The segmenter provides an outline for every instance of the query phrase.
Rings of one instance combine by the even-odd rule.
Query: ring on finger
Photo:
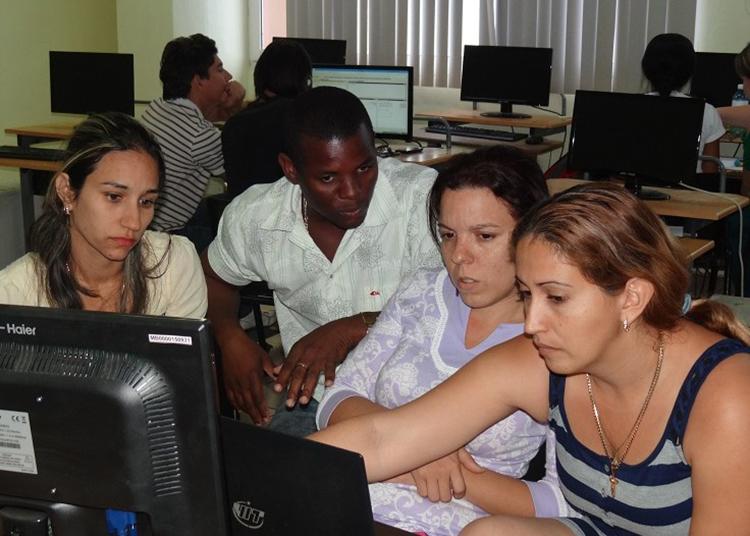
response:
[[[308,365],[305,363],[301,362],[297,362],[295,366],[296,367],[301,367],[304,369],[308,369]]]

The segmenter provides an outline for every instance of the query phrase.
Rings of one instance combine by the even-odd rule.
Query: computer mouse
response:
[[[544,138],[542,136],[536,135],[530,135],[524,139],[525,143],[528,144],[533,145],[540,144],[544,142]]]

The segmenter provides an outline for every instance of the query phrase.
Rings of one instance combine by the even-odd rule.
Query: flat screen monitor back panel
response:
[[[133,54],[49,51],[51,109],[53,113],[86,114],[115,111],[134,116],[134,77]]]
[[[331,39],[301,38],[299,37],[274,37],[273,40],[287,40],[296,42],[304,48],[310,57],[312,64],[338,64],[342,65],[346,63],[346,47],[347,43],[345,40]]]
[[[552,48],[488,46],[476,46],[466,45],[464,49],[460,98],[465,101],[502,102],[514,104],[547,105],[549,101],[552,59]]]
[[[703,100],[683,97],[668,97],[578,90],[575,98],[568,165],[570,169],[601,174],[629,174],[659,182],[672,184],[695,177],[704,106]]]
[[[738,86],[742,81],[736,73],[734,63],[736,54],[730,53],[716,53],[702,52],[696,54],[695,69],[691,84],[690,94],[695,97],[703,98],[710,104],[717,107],[731,105],[733,96]]]

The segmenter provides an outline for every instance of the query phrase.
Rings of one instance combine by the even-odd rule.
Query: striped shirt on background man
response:
[[[170,231],[181,229],[193,215],[204,194],[209,177],[224,174],[220,131],[210,122],[206,120],[198,107],[188,98],[180,98],[168,100],[158,98],[149,104],[141,119],[144,125],[155,137],[161,147],[166,167],[166,179],[164,187],[157,201],[156,212],[150,228],[160,231]]]

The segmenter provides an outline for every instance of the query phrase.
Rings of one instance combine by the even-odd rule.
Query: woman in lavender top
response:
[[[458,157],[437,178],[428,202],[431,227],[442,252],[445,269],[422,271],[403,282],[397,293],[392,297],[369,332],[339,369],[335,384],[326,391],[316,417],[320,428],[363,414],[403,405],[432,389],[481,352],[523,333],[523,305],[517,298],[514,267],[509,256],[509,240],[517,220],[538,201],[547,197],[546,183],[536,161],[511,148],[496,146]],[[370,491],[375,519],[407,530],[425,532],[431,536],[456,534],[468,523],[491,512],[557,517],[567,511],[557,484],[554,460],[554,436],[525,413],[517,412],[484,431],[462,449],[385,483],[371,484]],[[540,482],[519,481],[545,438],[548,442],[547,476]],[[466,411],[473,411],[467,399]]]

